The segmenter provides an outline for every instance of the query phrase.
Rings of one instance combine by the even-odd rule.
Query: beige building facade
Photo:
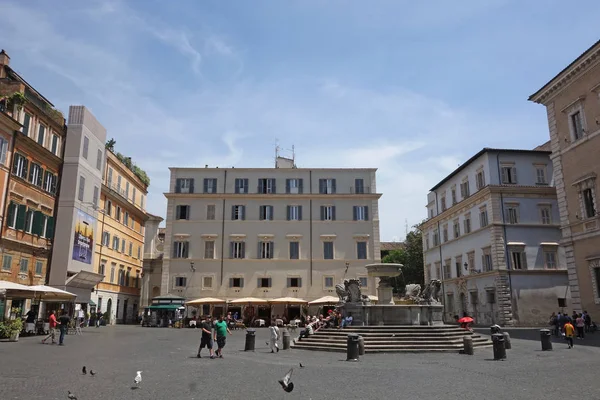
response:
[[[551,143],[552,159],[555,175],[562,236],[561,246],[565,247],[574,311],[588,311],[595,319],[600,313],[600,217],[598,213],[600,189],[600,40],[586,51],[537,92],[530,96],[529,100],[546,106]]]
[[[335,285],[345,278],[360,278],[366,294],[375,294],[375,281],[368,277],[364,266],[380,260],[379,219],[375,169],[297,169],[290,160],[279,158],[276,168],[255,169],[237,168],[171,168],[170,190],[166,195],[168,202],[161,293],[179,295],[188,299],[214,297],[229,300],[245,297],[271,298],[294,297],[309,301],[327,295],[335,295]]]

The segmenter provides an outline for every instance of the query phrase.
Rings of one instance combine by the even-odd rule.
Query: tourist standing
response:
[[[59,327],[60,331],[59,341],[59,345],[62,346],[64,345],[64,337],[68,330],[68,326],[71,320],[69,316],[68,315],[66,310],[62,310],[62,315],[58,318],[60,325]]]
[[[275,348],[278,353],[279,351],[278,342],[280,334],[280,331],[277,325],[272,325],[269,327],[270,333],[270,343],[271,353],[275,353]]]
[[[570,349],[573,348],[573,338],[575,329],[571,323],[572,322],[567,321],[564,326],[564,329],[565,337],[569,344],[568,348]]]
[[[579,339],[583,339],[584,337],[584,332],[585,324],[583,316],[584,315],[580,313],[576,319],[575,322],[577,330],[577,338]]]
[[[223,320],[223,316],[221,314],[218,321],[215,324],[215,332],[214,337],[217,344],[218,348],[216,353],[219,358],[223,358],[222,351],[226,344],[226,338],[227,334],[232,334],[228,327],[227,322]]]
[[[101,320],[103,315],[101,311],[99,310],[97,311],[96,328],[99,328],[101,324]]]
[[[215,358],[213,349],[212,324],[212,320],[211,316],[206,316],[204,320],[202,321],[201,326],[201,341],[200,346],[198,350],[197,357],[201,359],[201,351],[204,347],[208,348],[211,360]]]
[[[587,311],[584,311],[583,315],[585,327],[585,332],[588,332],[588,334],[591,330],[591,318]]]
[[[49,320],[49,334],[41,341],[44,345],[48,339],[51,338],[51,343],[54,344],[56,343],[55,339],[56,333],[56,329],[57,321],[55,315],[55,311],[52,310],[50,313]]]

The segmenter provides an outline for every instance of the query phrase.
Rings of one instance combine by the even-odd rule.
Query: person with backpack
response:
[[[569,345],[568,348],[571,349],[573,348],[573,340],[575,329],[573,325],[568,321],[564,326],[564,331],[565,337]]]

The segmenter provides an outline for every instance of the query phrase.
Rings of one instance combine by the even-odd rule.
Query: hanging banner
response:
[[[92,263],[94,243],[93,242],[94,234],[95,218],[80,210],[78,210],[75,228],[73,252],[72,259],[83,263],[90,264]]]

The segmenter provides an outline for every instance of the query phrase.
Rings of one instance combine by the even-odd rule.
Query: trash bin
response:
[[[365,354],[365,347],[364,338],[361,336],[359,336],[359,356],[361,356]]]
[[[469,355],[474,355],[474,353],[473,340],[471,336],[464,336],[463,339],[463,350],[464,354]]]
[[[347,361],[358,361],[359,359],[359,335],[357,334],[349,334],[347,338]]]
[[[548,351],[552,350],[551,333],[552,332],[548,329],[541,329],[540,332],[540,336],[542,348],[542,351]]]
[[[282,336],[283,350],[289,350],[290,348],[290,346],[291,336],[288,330],[286,330],[288,329],[284,330]]]
[[[493,350],[494,360],[502,360],[506,359],[506,353],[504,337],[502,334],[493,334],[492,336],[493,346]]]
[[[244,351],[255,351],[255,340],[256,338],[255,333],[255,329],[247,329],[246,332],[245,342],[245,346]]]

